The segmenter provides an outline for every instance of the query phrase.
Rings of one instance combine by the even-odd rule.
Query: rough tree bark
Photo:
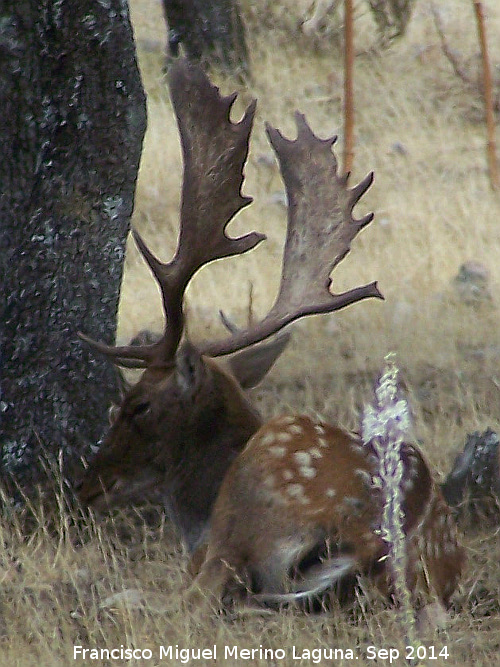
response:
[[[76,337],[79,329],[98,339],[113,342],[125,244],[133,204],[136,179],[146,121],[144,95],[137,66],[126,0],[39,0],[4,0],[0,13],[0,133],[2,149],[0,164],[0,285],[3,298],[0,307],[0,475],[4,482],[12,478],[26,490],[40,479],[47,455],[70,466],[100,438],[106,428],[108,407],[117,394],[117,376],[107,360],[95,357]]]
[[[177,56],[179,52],[179,44],[181,44],[188,58],[203,65],[210,65],[241,77],[249,75],[248,55],[245,38],[244,26],[236,0],[163,0],[165,16],[169,30],[168,45],[168,56]]]

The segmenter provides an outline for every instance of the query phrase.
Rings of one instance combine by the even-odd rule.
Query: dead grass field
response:
[[[261,388],[254,391],[255,401],[266,416],[289,410],[318,413],[352,428],[358,424],[359,411],[388,352],[395,351],[411,398],[416,430],[439,478],[449,470],[454,453],[471,430],[500,429],[500,358],[498,286],[500,282],[500,198],[489,189],[485,156],[485,135],[479,95],[456,78],[441,50],[428,0],[419,0],[407,36],[377,56],[373,26],[364,4],[357,2],[356,115],[356,152],[353,178],[358,180],[373,168],[376,182],[359,206],[360,215],[374,209],[377,218],[354,242],[352,251],[334,274],[335,291],[377,279],[386,301],[363,302],[333,316],[316,317],[296,326],[292,344]],[[313,665],[313,660],[294,660],[292,650],[332,648],[355,651],[357,666],[390,664],[388,660],[371,660],[367,649],[405,646],[396,615],[367,593],[352,609],[307,616],[295,610],[262,616],[248,614],[204,619],[181,609],[187,559],[168,525],[158,516],[146,526],[133,511],[77,530],[63,507],[55,529],[41,514],[29,540],[7,516],[0,526],[0,666],[137,665],[182,664],[180,660],[160,659],[160,647],[219,648],[217,664]],[[342,134],[342,58],[334,30],[309,40],[297,29],[309,3],[305,0],[241,0],[247,23],[253,78],[245,89],[234,81],[216,79],[224,93],[241,90],[235,116],[253,96],[259,100],[244,189],[255,201],[231,225],[235,234],[254,229],[268,234],[268,240],[246,256],[221,262],[204,269],[189,288],[190,336],[195,340],[220,333],[216,312],[221,308],[243,323],[247,315],[249,282],[253,285],[253,311],[258,317],[270,306],[277,286],[286,215],[282,200],[283,187],[264,134],[265,119],[294,137],[293,110],[302,110],[319,136]],[[149,122],[137,192],[134,222],[155,252],[168,259],[176,243],[181,170],[178,136],[162,72],[165,31],[159,0],[130,1],[144,83],[148,93]],[[429,648],[425,665],[496,665],[500,648],[500,533],[480,526],[464,535],[470,566],[456,599],[448,630],[422,636],[425,647],[448,648],[448,658],[433,659]],[[161,306],[154,282],[131,245],[127,257],[119,324],[119,339],[126,340],[143,328],[162,328]],[[477,44],[472,2],[441,0],[440,7],[450,42],[470,68],[476,67]],[[489,270],[491,301],[474,306],[461,302],[452,283],[462,262],[479,261]],[[151,660],[74,660],[74,645],[86,648],[151,648]],[[484,1],[494,74],[500,80],[500,7],[492,0]],[[259,648],[285,649],[285,660],[223,660],[224,647]],[[345,666],[354,663],[346,657],[333,663]],[[318,664],[333,664],[322,657]]]

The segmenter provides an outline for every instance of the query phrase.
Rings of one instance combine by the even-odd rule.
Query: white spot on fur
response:
[[[272,432],[266,432],[260,439],[260,445],[267,448],[269,445],[273,444],[276,440],[275,434]]]
[[[312,447],[312,448],[308,450],[310,455],[314,458],[317,459],[318,459],[322,458],[322,454],[320,450],[318,448],[314,447]]]
[[[273,455],[280,458],[284,456],[286,452],[286,448],[283,446],[276,445],[269,448],[269,452]]]
[[[362,481],[365,485],[371,487],[372,485],[372,476],[369,472],[364,469],[356,469],[355,471],[355,475],[357,475]]]
[[[403,481],[402,486],[404,490],[408,492],[410,491],[414,488],[414,484],[412,480],[411,479],[407,479]]]
[[[315,477],[317,473],[316,469],[312,467],[308,466],[300,466],[299,471],[302,476],[308,479],[311,479]]]
[[[320,438],[317,439],[317,443],[320,448],[328,448],[328,444],[326,440],[325,439],[320,437]]]
[[[315,424],[314,427],[314,429],[316,432],[320,437],[325,435],[325,431],[324,427],[320,424]]]
[[[283,431],[281,431],[277,433],[276,432],[275,437],[276,441],[286,443],[284,442],[289,442],[292,440],[292,436],[289,432]]]
[[[335,497],[336,493],[336,491],[334,488],[330,487],[328,487],[325,492],[327,497],[331,498]]]
[[[290,470],[286,469],[284,471],[283,469],[282,475],[285,480],[291,480],[294,476],[294,475]]]
[[[288,429],[290,433],[295,435],[299,435],[303,433],[303,429],[300,425],[296,424],[292,424]]]
[[[409,468],[409,478],[414,479],[418,477],[420,467],[418,461],[414,460],[410,463]]]
[[[304,488],[302,484],[289,484],[287,487],[287,491],[288,495],[298,500],[303,504],[307,504],[311,501],[305,496]]]
[[[311,464],[311,460],[312,458],[310,453],[303,451],[298,451],[294,453],[294,457],[297,463],[298,464],[302,466],[308,466]]]
[[[287,426],[288,426],[295,423],[296,419],[294,416],[287,415],[289,416],[284,416],[278,419],[275,423],[280,425]]]

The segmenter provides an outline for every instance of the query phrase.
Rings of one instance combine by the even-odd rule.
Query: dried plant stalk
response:
[[[487,132],[487,157],[491,187],[496,191],[500,186],[500,181],[496,154],[495,125],[493,106],[492,81],[487,42],[483,8],[480,0],[473,0],[477,23],[482,61],[484,92],[485,111]]]
[[[345,46],[344,79],[344,173],[351,172],[354,156],[354,106],[353,83],[354,57],[354,33],[353,0],[344,0],[345,20],[344,30]]]
[[[431,6],[431,12],[434,20],[434,24],[440,40],[442,52],[449,62],[456,76],[462,80],[465,84],[474,86],[475,82],[467,72],[456,53],[449,45],[446,36],[440,11],[438,7],[433,3]]]

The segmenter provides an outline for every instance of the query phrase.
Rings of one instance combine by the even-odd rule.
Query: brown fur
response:
[[[127,394],[106,439],[82,478],[78,491],[81,501],[97,510],[112,506],[142,503],[148,500],[162,502],[168,510],[190,549],[194,548],[204,531],[221,481],[230,463],[261,424],[261,419],[233,376],[214,360],[202,357],[189,343],[179,349],[173,370],[147,369],[137,384]]]
[[[384,558],[388,549],[379,531],[382,515],[381,497],[370,481],[375,471],[373,452],[355,436],[335,427],[315,422],[301,415],[274,419],[262,427],[232,464],[225,478],[214,506],[207,552],[193,587],[194,595],[200,589],[220,602],[235,586],[244,582],[253,593],[283,593],[296,587],[295,578],[301,563],[314,553],[353,558],[351,572],[365,572],[386,595],[391,596],[391,585]],[[464,552],[458,543],[454,522],[424,459],[416,446],[408,444],[403,446],[405,531],[408,542],[407,583],[415,599],[435,596],[447,607],[464,565]]]

